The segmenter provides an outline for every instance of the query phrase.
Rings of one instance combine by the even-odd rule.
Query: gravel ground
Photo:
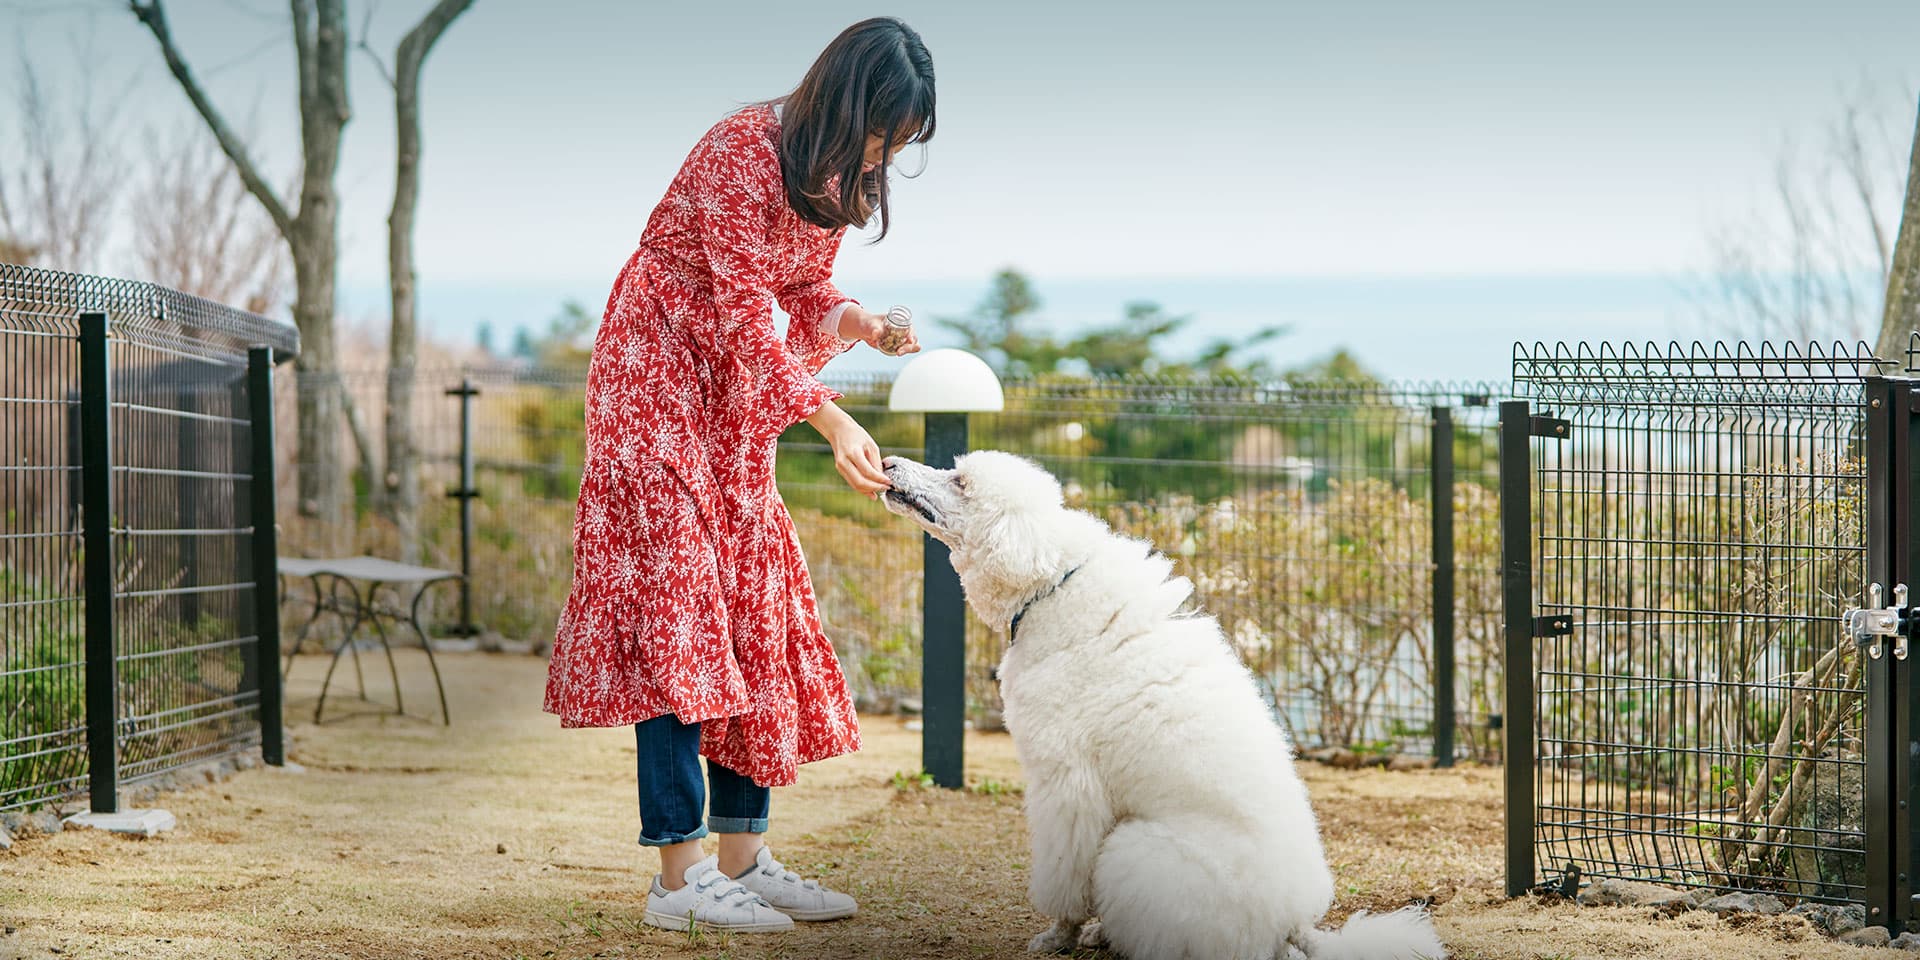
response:
[[[772,937],[671,935],[639,924],[652,857],[636,846],[631,734],[625,730],[564,731],[538,709],[545,664],[531,657],[463,653],[443,657],[455,725],[380,715],[345,698],[338,721],[292,724],[293,754],[305,772],[253,769],[158,798],[181,821],[176,831],[145,841],[79,830],[22,837],[0,856],[0,958],[712,958],[1016,958],[1043,923],[1024,901],[1027,842],[1012,744],[1003,734],[970,736],[969,791],[922,788],[907,772],[918,769],[918,736],[892,718],[870,718],[860,754],[807,767],[800,785],[776,792],[771,843],[788,865],[855,894],[864,907],[858,918]],[[1799,917],[1721,917],[1501,900],[1499,771],[1347,771],[1303,763],[1340,887],[1333,916],[1428,900],[1454,956],[1468,960],[1545,960],[1563,958],[1858,958],[1912,956],[1824,942]],[[289,687],[289,717],[309,718],[323,660],[303,657]],[[430,703],[423,661],[403,651],[402,676],[415,711]]]

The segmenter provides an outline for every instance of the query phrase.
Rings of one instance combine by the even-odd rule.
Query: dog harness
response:
[[[1062,577],[1046,590],[1029,601],[1013,616],[1010,625],[1009,647],[1016,642],[1018,628],[1023,618],[1033,606],[1048,597],[1066,583],[1081,567],[1077,566],[1068,570]]]

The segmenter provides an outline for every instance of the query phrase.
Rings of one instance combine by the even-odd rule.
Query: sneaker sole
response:
[[[698,922],[702,929],[718,932],[737,932],[744,933],[789,931],[793,929],[791,917],[786,924],[771,920],[736,924],[724,924],[707,921],[692,921],[688,917],[658,913],[649,909],[642,918],[645,924],[671,931],[686,931],[692,923]]]
[[[804,922],[823,922],[848,918],[857,914],[857,906],[841,909],[831,909],[815,911],[793,910],[786,910],[775,906],[775,908],[794,920]]]

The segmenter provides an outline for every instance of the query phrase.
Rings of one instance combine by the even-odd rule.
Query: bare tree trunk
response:
[[[393,76],[397,129],[395,190],[389,220],[389,258],[391,317],[386,395],[384,485],[386,510],[398,530],[403,561],[417,562],[420,554],[418,465],[412,427],[417,345],[415,274],[412,238],[418,197],[421,144],[419,93],[421,72],[426,56],[451,23],[471,6],[473,0],[440,0],[398,45]]]
[[[343,128],[350,118],[346,70],[348,46],[344,0],[289,0],[298,69],[303,165],[298,212],[292,214],[263,177],[240,140],[197,82],[172,39],[162,0],[130,0],[129,10],[154,34],[169,69],[220,144],[250,192],[261,203],[288,244],[293,259],[296,288],[294,318],[303,342],[298,360],[297,443],[302,468],[297,479],[299,513],[322,520],[329,542],[322,547],[336,550],[348,535],[348,486],[344,458],[339,456],[342,407],[334,330],[338,204],[335,182]]]
[[[1905,363],[1910,333],[1920,329],[1920,117],[1917,117],[1915,134],[1912,144],[1903,210],[1890,267],[1882,323],[1876,347],[1876,355]]]

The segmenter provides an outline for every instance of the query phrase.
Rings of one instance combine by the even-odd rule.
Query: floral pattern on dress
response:
[[[767,786],[791,785],[799,765],[859,749],[859,727],[839,661],[820,624],[816,600],[792,520],[774,485],[777,436],[840,395],[815,379],[823,364],[850,346],[822,322],[845,298],[829,279],[842,234],[805,222],[787,205],[777,149],[778,121],[771,109],[754,106],[727,117],[704,136],[681,167],[614,285],[592,352],[586,395],[586,457],[574,524],[574,579],[554,641],[544,705],[568,727],[627,725],[665,714],[702,724],[702,754]],[[775,333],[771,307],[776,300],[791,318],[784,339]]]

